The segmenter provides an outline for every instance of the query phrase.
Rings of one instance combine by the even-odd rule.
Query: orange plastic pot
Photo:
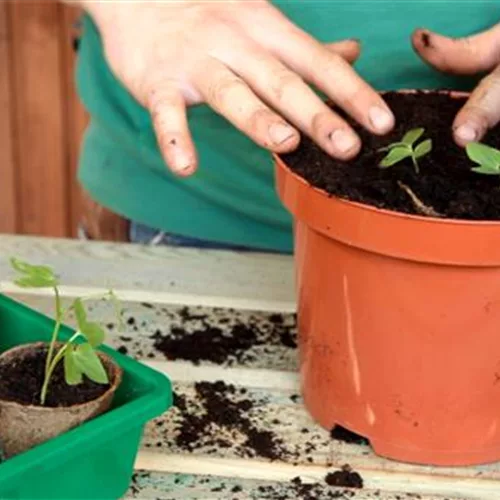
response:
[[[369,439],[376,454],[399,461],[435,465],[470,465],[500,460],[500,222],[472,222],[411,216],[338,199],[312,187],[288,168],[279,157],[275,156],[277,190],[283,203],[295,218],[295,254],[301,381],[305,405],[314,418],[327,429],[341,425]]]

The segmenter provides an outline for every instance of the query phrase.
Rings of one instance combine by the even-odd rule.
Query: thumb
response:
[[[359,57],[361,50],[360,44],[359,40],[355,39],[348,39],[337,42],[329,43],[325,43],[324,46],[329,50],[337,54],[351,64],[353,64]]]
[[[462,75],[468,75],[491,70],[500,63],[500,23],[490,29],[469,37],[461,38],[451,38],[423,29],[417,29],[412,36],[412,44],[416,52],[423,60],[436,69],[444,72]]]

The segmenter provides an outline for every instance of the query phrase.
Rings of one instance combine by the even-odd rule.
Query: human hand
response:
[[[416,51],[429,65],[443,72],[461,75],[470,75],[488,72],[471,94],[467,102],[457,115],[453,124],[453,131],[455,140],[459,145],[464,146],[469,142],[480,141],[486,132],[500,121],[500,23],[492,28],[479,34],[470,37],[456,39],[445,37],[427,30],[420,29],[415,31],[412,37],[412,42]]]
[[[349,63],[359,56],[359,45],[353,39],[330,45],[321,44],[296,26],[266,0],[213,2],[187,0],[179,2],[157,3],[82,2],[94,18],[102,35],[105,53],[113,72],[138,101],[150,111],[159,146],[168,166],[179,175],[190,175],[196,170],[197,156],[186,118],[186,107],[205,103],[264,148],[280,153],[294,150],[300,139],[298,130],[309,136],[329,154],[341,159],[350,159],[360,151],[360,140],[356,133],[312,91],[308,84],[314,85],[367,129],[376,134],[385,134],[394,126],[394,117],[379,94],[358,76]]]

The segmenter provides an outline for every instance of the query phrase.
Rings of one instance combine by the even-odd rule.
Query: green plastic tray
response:
[[[106,413],[68,432],[27,451],[0,464],[0,499],[59,499],[70,500],[85,499],[104,500],[121,498],[128,489],[145,424],[151,419],[164,413],[172,405],[172,392],[170,380],[162,374],[103,345],[102,351],[108,354],[123,368],[124,374],[122,383],[116,394],[112,408]],[[48,340],[54,324],[53,320],[0,293],[0,352],[19,344]],[[72,336],[73,330],[66,327],[61,330],[62,338]]]

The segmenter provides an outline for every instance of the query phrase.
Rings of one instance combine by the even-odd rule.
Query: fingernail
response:
[[[460,126],[455,130],[455,134],[457,138],[458,138],[464,142],[471,142],[476,140],[478,135],[477,130],[471,125],[466,123],[466,124]]]
[[[391,113],[384,109],[377,106],[373,106],[369,111],[369,119],[374,128],[379,131],[382,132],[388,131],[392,126],[394,122],[394,119]]]
[[[172,166],[176,173],[180,173],[181,174],[190,169],[192,165],[190,156],[185,153],[182,149],[177,148],[173,153],[173,164]]]
[[[330,138],[334,144],[335,148],[342,153],[346,153],[353,149],[357,144],[357,139],[352,133],[342,129],[336,129],[330,136]]]
[[[295,135],[295,131],[290,127],[281,123],[275,123],[270,126],[269,132],[270,136],[274,144],[280,144],[286,141],[291,138]]]

